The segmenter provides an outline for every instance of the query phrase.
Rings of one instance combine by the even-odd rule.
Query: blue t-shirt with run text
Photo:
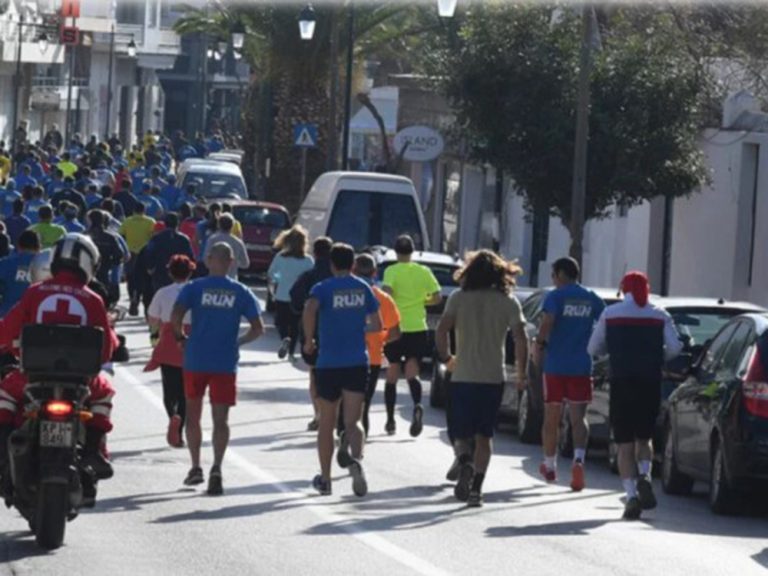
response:
[[[567,376],[590,376],[592,371],[592,363],[587,347],[594,325],[605,307],[603,300],[592,291],[585,288],[579,284],[575,283],[555,289],[548,293],[543,302],[543,311],[554,316],[554,324],[550,334],[545,356],[544,373]]]
[[[369,362],[366,346],[366,317],[379,311],[379,303],[369,285],[362,280],[353,276],[329,278],[317,284],[311,289],[310,296],[319,302],[319,340],[322,344],[319,350],[317,368],[335,368],[367,366]]]
[[[257,299],[248,287],[227,277],[210,276],[188,283],[180,292],[176,302],[191,312],[191,332],[185,347],[183,368],[187,371],[226,374],[236,373],[239,359],[239,348],[237,342],[239,334],[241,317],[250,321],[260,316],[261,312]]]
[[[35,254],[27,253],[16,253],[0,260],[0,318],[4,317],[17,302],[19,301],[31,282],[30,266]]]

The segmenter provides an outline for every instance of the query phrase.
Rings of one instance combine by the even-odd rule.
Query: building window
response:
[[[144,2],[136,2],[132,0],[118,0],[116,14],[117,22],[121,24],[138,25],[144,26],[145,22],[145,11],[146,7]]]

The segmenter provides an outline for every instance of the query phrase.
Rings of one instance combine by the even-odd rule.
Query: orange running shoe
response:
[[[571,489],[575,492],[579,492],[583,490],[585,486],[585,476],[583,463],[579,462],[574,462],[571,472],[572,472],[571,485],[570,483]]]
[[[546,464],[542,462],[540,466],[539,471],[542,476],[547,483],[556,483],[556,471],[553,469],[549,469]]]

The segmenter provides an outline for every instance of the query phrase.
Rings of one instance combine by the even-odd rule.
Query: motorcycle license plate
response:
[[[45,447],[64,447],[68,448],[73,446],[74,442],[74,427],[72,422],[64,422],[42,421],[40,429],[40,446]]]

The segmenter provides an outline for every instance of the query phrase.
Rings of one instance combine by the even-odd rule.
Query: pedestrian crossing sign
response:
[[[294,142],[297,147],[311,148],[317,146],[318,135],[317,124],[298,124],[294,126]]]

